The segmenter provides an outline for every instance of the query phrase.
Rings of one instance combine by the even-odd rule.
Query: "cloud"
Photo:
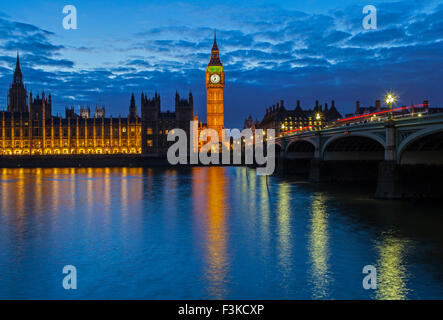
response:
[[[378,4],[378,30],[369,31],[362,28],[362,7],[354,5],[324,13],[306,12],[287,10],[275,6],[230,8],[223,12],[226,22],[223,27],[217,29],[217,38],[226,72],[226,119],[228,124],[241,125],[243,118],[250,114],[260,118],[267,106],[283,98],[290,107],[299,98],[308,106],[316,100],[335,100],[344,113],[352,111],[356,99],[370,104],[388,89],[398,90],[405,103],[426,98],[443,104],[443,96],[438,85],[443,67],[443,5],[435,5],[435,1],[422,1],[405,0]],[[34,90],[52,90],[57,111],[62,111],[67,104],[100,103],[107,104],[109,112],[126,114],[131,92],[139,94],[143,89],[151,93],[157,90],[162,93],[165,108],[173,105],[173,95],[176,89],[184,93],[192,89],[200,115],[204,116],[205,103],[204,86],[204,72],[212,45],[213,27],[202,24],[184,22],[144,29],[132,34],[124,41],[110,41],[113,45],[85,44],[77,47],[58,44],[54,41],[55,34],[34,25],[12,21],[10,17],[0,14],[0,92],[6,91],[12,76],[15,50],[22,52],[25,79],[28,87]],[[98,54],[109,51],[120,57],[119,62],[104,62],[86,69],[78,67],[76,56],[67,54],[71,50],[83,54]],[[5,97],[0,97],[0,105],[5,105]]]

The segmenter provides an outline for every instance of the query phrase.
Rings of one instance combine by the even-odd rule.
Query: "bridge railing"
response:
[[[379,114],[375,113],[350,117],[348,118],[340,119],[321,128],[310,126],[289,131],[283,132],[281,133],[281,137],[294,136],[304,134],[311,132],[329,130],[340,128],[352,127],[353,128],[365,126],[369,124],[384,123],[389,119],[389,110],[386,110]],[[402,107],[393,110],[392,120],[407,120],[416,118],[416,119],[431,115],[428,110],[424,110],[422,107],[414,112],[403,112],[410,107]]]

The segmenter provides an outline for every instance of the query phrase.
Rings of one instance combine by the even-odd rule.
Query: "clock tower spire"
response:
[[[219,142],[222,138],[222,131],[224,128],[224,96],[225,76],[223,66],[220,59],[219,50],[216,39],[216,34],[214,30],[214,40],[211,52],[211,56],[206,71],[207,118],[207,127],[216,130],[219,136]]]

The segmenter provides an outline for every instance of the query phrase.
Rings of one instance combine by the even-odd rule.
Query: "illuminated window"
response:
[[[153,145],[153,141],[152,140],[148,140],[147,142],[147,146],[150,147],[154,146]]]
[[[147,133],[148,135],[152,135],[153,133],[153,131],[151,127],[147,128]]]

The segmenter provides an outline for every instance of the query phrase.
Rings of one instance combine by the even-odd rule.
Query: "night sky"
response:
[[[443,106],[442,74],[443,66],[443,1],[421,0],[389,1],[326,0],[228,1],[138,1],[134,0],[118,1],[10,1],[0,0],[0,109],[6,109],[8,87],[11,82],[17,51],[19,51],[26,86],[35,95],[43,90],[53,94],[53,112],[63,114],[66,106],[105,104],[108,114],[127,116],[131,92],[136,93],[138,109],[142,90],[152,96],[156,90],[162,95],[162,110],[172,110],[175,91],[187,96],[190,89],[194,93],[196,113],[205,120],[205,93],[204,72],[208,61],[215,28],[226,74],[225,103],[225,126],[240,128],[248,115],[261,119],[267,107],[284,98],[287,108],[293,108],[299,98],[303,108],[312,107],[317,99],[322,103],[335,99],[337,108],[344,114],[354,110],[355,101],[360,100],[363,106],[372,105],[388,91],[393,90],[400,96],[399,104],[407,105],[429,99],[431,106]],[[378,13],[378,30],[363,30],[363,7],[368,4],[376,5]],[[63,7],[68,4],[76,5],[78,17],[78,30],[63,30]]]

